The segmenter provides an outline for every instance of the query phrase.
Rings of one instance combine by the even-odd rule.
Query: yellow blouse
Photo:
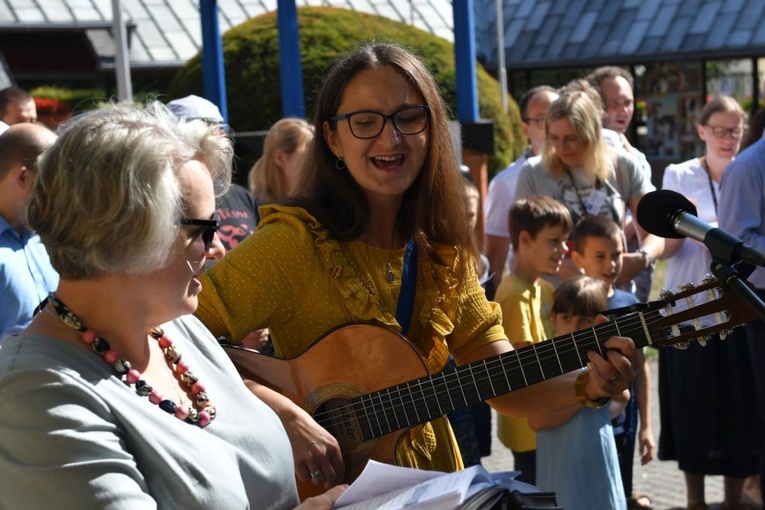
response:
[[[404,251],[378,249],[359,241],[339,242],[314,218],[300,207],[263,206],[258,231],[240,244],[203,276],[197,316],[216,335],[239,341],[251,331],[268,327],[277,357],[292,358],[301,354],[317,339],[338,326],[349,323],[377,323],[400,333],[401,329],[394,316],[400,288]],[[419,349],[431,373],[439,372],[446,364],[450,352],[458,358],[485,344],[505,338],[499,306],[487,301],[475,273],[471,270],[460,288],[454,272],[458,258],[456,247],[437,247],[438,263],[419,253],[416,293],[408,339]],[[404,466],[450,471],[462,468],[462,462],[446,417],[409,430],[409,441],[402,441],[397,451],[398,463]],[[396,277],[391,284],[385,280],[388,261]]]

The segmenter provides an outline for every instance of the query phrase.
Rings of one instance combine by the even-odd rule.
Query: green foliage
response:
[[[353,50],[362,42],[394,42],[411,50],[423,60],[433,74],[452,113],[456,112],[456,83],[453,45],[447,41],[408,25],[385,18],[344,9],[324,7],[307,7],[298,9],[302,66],[306,99],[307,118],[311,118],[314,107],[313,103],[326,72],[338,58]],[[278,38],[276,12],[270,12],[230,29],[223,37],[223,43],[230,125],[237,131],[265,130],[282,117]],[[512,161],[524,148],[517,105],[511,99],[508,113],[502,111],[499,83],[477,64],[480,117],[495,121],[494,137],[495,153],[490,157],[489,170],[491,175]],[[203,85],[201,55],[197,55],[178,72],[169,88],[169,98],[176,98],[191,94],[202,95]]]
[[[74,89],[56,86],[39,86],[30,91],[33,97],[44,99],[54,99],[68,104],[76,112],[95,108],[107,99],[104,90],[96,88],[90,89]]]
[[[73,89],[64,87],[44,85],[30,90],[30,94],[37,100],[43,99],[48,99],[60,101],[70,106],[73,114],[75,114],[100,107],[112,101],[117,101],[117,97],[108,97],[103,89],[98,88],[84,89]],[[149,101],[158,99],[156,92],[135,92],[133,95],[133,104],[142,105]]]

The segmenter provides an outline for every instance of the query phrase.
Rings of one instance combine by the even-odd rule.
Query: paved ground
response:
[[[636,491],[648,494],[653,500],[655,510],[684,509],[686,504],[686,493],[683,475],[679,470],[676,462],[664,462],[656,459],[645,466],[639,466],[639,458],[636,453],[635,458],[637,462],[634,469],[634,477],[633,481]],[[490,471],[511,470],[513,466],[512,454],[496,438],[495,433],[492,444],[492,455],[483,459],[482,463]],[[706,499],[712,510],[718,510],[723,497],[722,476],[707,477],[706,486]],[[650,361],[653,383],[652,410],[653,430],[657,441],[660,430],[658,409],[657,380],[658,366],[654,360]]]

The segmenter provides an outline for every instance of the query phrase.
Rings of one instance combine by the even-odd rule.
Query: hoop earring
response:
[[[341,156],[336,159],[335,166],[338,170],[342,170],[346,168],[346,165],[344,160]]]

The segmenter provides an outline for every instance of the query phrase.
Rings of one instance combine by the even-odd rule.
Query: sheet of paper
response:
[[[452,473],[447,473],[406,468],[385,464],[370,460],[362,473],[343,495],[337,500],[333,508],[340,510],[397,510],[403,508],[410,510],[441,510],[456,509],[465,501],[483,491],[495,492],[498,487],[525,492],[538,492],[537,488],[514,480],[519,472],[503,472],[489,473],[480,465],[472,466],[464,470]]]
[[[370,460],[361,474],[341,497],[335,502],[335,508],[339,508],[372,498],[393,491],[412,486],[445,474],[441,472],[399,467]]]

